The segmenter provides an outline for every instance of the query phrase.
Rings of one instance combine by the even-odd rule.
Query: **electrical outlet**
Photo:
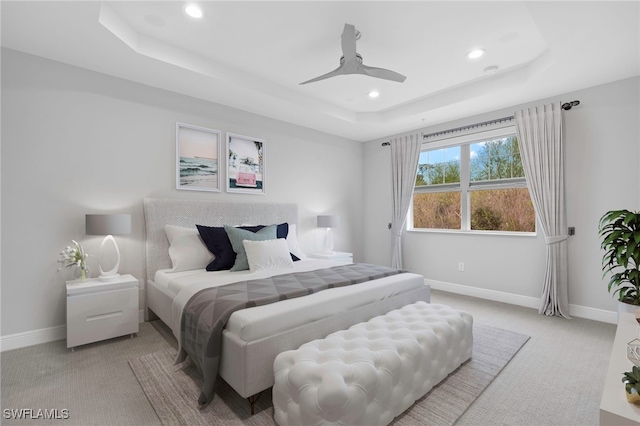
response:
[[[464,271],[464,264],[463,262],[459,262],[458,266],[458,270],[460,271]]]

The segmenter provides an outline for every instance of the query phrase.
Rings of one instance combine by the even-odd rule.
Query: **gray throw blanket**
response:
[[[326,289],[356,284],[398,274],[406,271],[375,265],[358,263],[306,272],[300,272],[276,276],[269,278],[246,281],[205,289],[195,294],[187,303],[182,313],[181,326],[181,348],[176,362],[185,361],[187,354],[203,375],[203,384],[198,401],[200,405],[208,404],[213,397],[215,384],[218,374],[219,359],[221,352],[222,331],[232,313],[240,309],[268,304],[288,299],[304,296]]]

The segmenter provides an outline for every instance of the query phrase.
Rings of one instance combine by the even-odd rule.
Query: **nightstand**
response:
[[[128,334],[132,336],[139,331],[138,316],[138,280],[131,275],[126,274],[109,281],[100,281],[96,278],[83,281],[77,280],[66,282],[67,303],[67,348],[78,346]]]
[[[314,253],[309,255],[309,257],[314,258],[328,260],[345,261],[353,263],[353,254],[346,252],[338,252],[334,251],[329,253]]]

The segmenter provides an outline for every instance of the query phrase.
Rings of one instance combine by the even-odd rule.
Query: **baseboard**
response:
[[[570,305],[570,315],[573,316],[603,322],[614,324],[617,324],[617,312],[613,311],[609,311],[593,308],[577,305]]]
[[[59,340],[66,339],[66,325],[57,326],[9,335],[0,337],[0,352],[11,350]],[[139,310],[139,322],[144,322],[144,310]]]
[[[446,291],[451,293],[460,294],[505,303],[536,309],[538,309],[540,304],[540,299],[532,297],[486,289],[439,281],[435,280],[425,279],[425,283],[429,285],[432,289]],[[614,311],[609,311],[577,305],[569,305],[569,313],[570,316],[583,318],[603,322],[617,324],[617,313]]]
[[[54,341],[64,339],[66,338],[66,325],[57,326],[41,329],[4,336],[0,337],[0,351],[2,352],[10,350]]]

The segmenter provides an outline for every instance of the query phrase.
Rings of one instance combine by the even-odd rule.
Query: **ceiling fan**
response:
[[[400,82],[404,82],[406,77],[393,71],[381,68],[370,67],[363,64],[362,56],[356,52],[356,42],[357,38],[355,26],[350,24],[345,24],[343,32],[341,37],[342,41],[342,49],[343,55],[340,59],[340,66],[335,70],[320,76],[301,83],[300,85],[311,83],[340,75],[355,74],[360,74],[382,79]]]

